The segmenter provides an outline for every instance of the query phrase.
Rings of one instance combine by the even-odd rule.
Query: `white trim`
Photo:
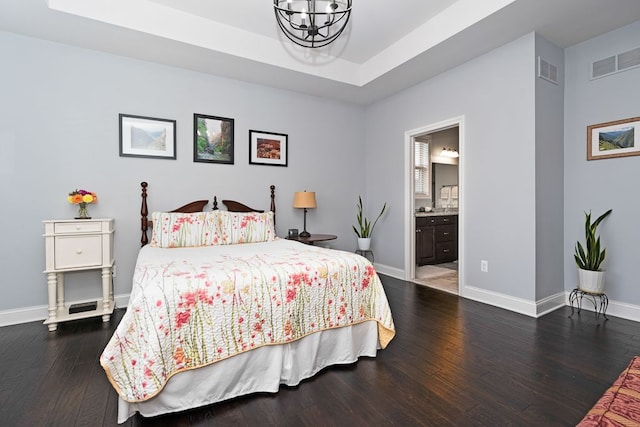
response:
[[[465,284],[464,263],[464,192],[465,184],[464,163],[465,141],[465,119],[463,115],[411,130],[405,131],[404,146],[404,161],[405,175],[404,186],[405,192],[404,237],[405,263],[403,280],[412,281],[415,277],[415,221],[414,180],[414,157],[413,140],[417,136],[454,127],[459,127],[459,145],[458,150],[460,154],[459,161],[459,201],[458,234],[458,267],[460,284]],[[465,286],[459,286],[460,296],[466,296],[463,290]]]
[[[490,291],[483,289],[470,286],[465,286],[465,298],[484,303],[494,306],[512,311],[532,317],[536,317],[537,308],[535,302],[511,296]],[[462,291],[462,287],[460,287],[460,291]]]
[[[633,321],[640,322],[640,306],[617,301],[609,300],[608,307],[606,313],[607,316],[613,316]],[[582,304],[582,309],[593,313],[596,309],[589,303],[587,302]],[[565,292],[565,304],[570,307],[569,298],[570,292]]]
[[[37,305],[39,306],[34,306],[8,310],[0,311],[0,327],[45,320],[48,316],[48,309],[47,305]],[[115,301],[116,307],[125,307],[127,306],[130,294],[115,295]],[[70,303],[87,302],[85,301],[74,301]]]
[[[541,317],[566,305],[565,301],[567,300],[566,294],[565,292],[561,292],[554,295],[552,295],[536,302],[536,317]]]
[[[519,313],[532,317],[541,317],[559,308],[569,305],[569,292],[562,292],[534,302],[469,286],[459,286],[460,294],[465,288],[465,298],[473,300]],[[46,304],[24,308],[0,311],[0,327],[45,320],[48,314]],[[628,320],[640,322],[640,306],[610,300],[606,314]],[[400,280],[405,280],[405,271],[387,265],[375,263],[375,268],[378,273],[390,276]],[[130,294],[121,294],[115,296],[116,307],[127,307]],[[582,309],[591,312],[595,309],[588,304],[583,304]]]
[[[400,280],[404,280],[405,275],[403,270],[393,267],[378,263],[374,263],[375,268],[378,273],[387,275],[395,278]]]

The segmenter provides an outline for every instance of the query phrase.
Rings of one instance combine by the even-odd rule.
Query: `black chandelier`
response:
[[[353,0],[274,0],[274,9],[277,21],[284,34],[297,45],[310,48],[316,48],[326,46],[335,40],[343,31],[349,20]]]

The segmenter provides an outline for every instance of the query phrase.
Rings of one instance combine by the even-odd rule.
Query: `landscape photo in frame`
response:
[[[288,166],[288,135],[284,134],[253,130],[249,130],[249,140],[250,144],[249,151],[249,163],[254,164],[276,166]]]
[[[176,121],[174,120],[147,117],[123,114],[119,114],[119,153],[121,157],[140,157],[153,158],[176,159]]]
[[[229,164],[234,164],[234,119],[221,117],[198,114],[194,114],[194,162],[199,162]]]
[[[592,160],[632,156],[640,155],[640,144],[635,137],[638,133],[638,127],[640,124],[640,117],[636,117],[627,119],[602,123],[588,126],[587,129],[587,160]]]

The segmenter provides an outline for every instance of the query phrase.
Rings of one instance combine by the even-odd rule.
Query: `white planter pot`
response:
[[[588,270],[578,269],[579,277],[579,289],[586,292],[593,293],[597,294],[604,293],[605,271],[594,271]]]
[[[370,250],[371,240],[371,238],[358,238],[358,249],[361,250]]]

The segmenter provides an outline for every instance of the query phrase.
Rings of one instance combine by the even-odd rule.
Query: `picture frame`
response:
[[[176,160],[176,120],[157,118],[125,114],[119,114],[119,155],[122,157],[135,157],[169,159]]]
[[[288,167],[288,135],[286,134],[254,130],[249,130],[249,163],[259,165],[279,166]]]
[[[592,125],[587,127],[587,160],[593,160],[640,155],[640,144],[635,137],[638,133],[638,129],[640,126],[640,117],[636,117]]]
[[[194,156],[193,161],[198,162],[228,164],[234,164],[234,119],[223,117],[198,114],[194,114],[194,145],[193,150]]]

